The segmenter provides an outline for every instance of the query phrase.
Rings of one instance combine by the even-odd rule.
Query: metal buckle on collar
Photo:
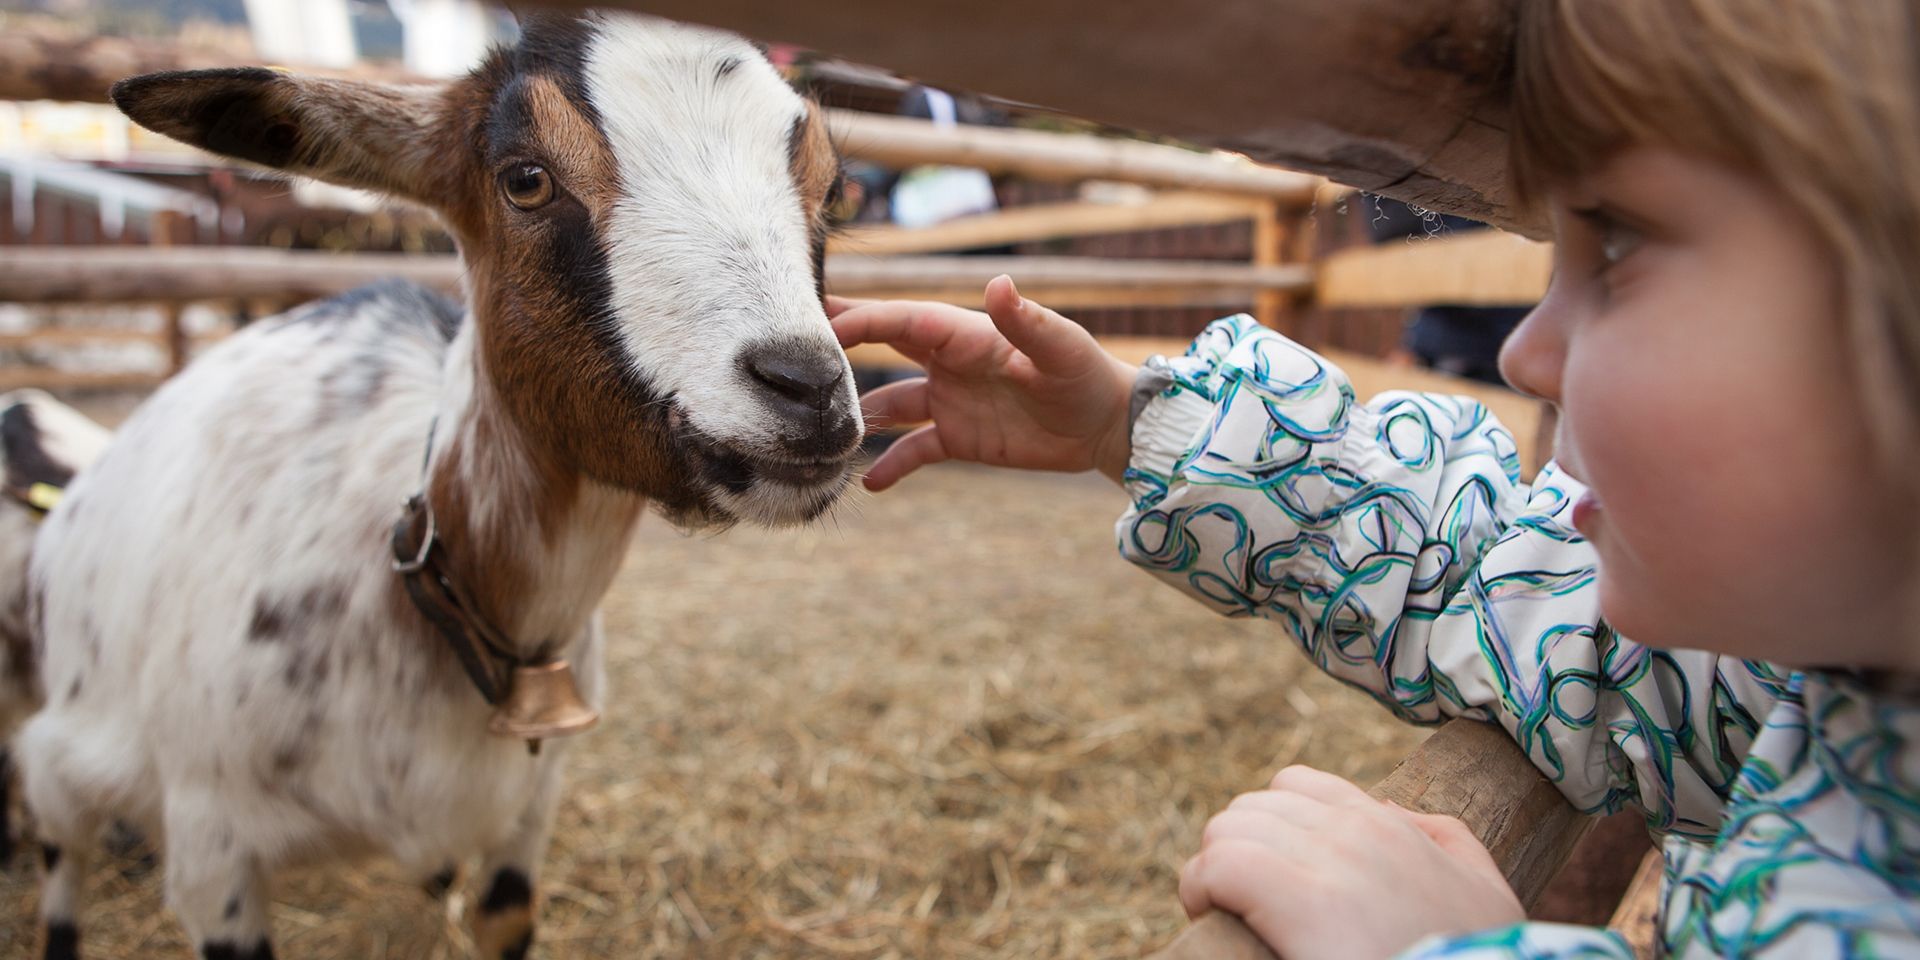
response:
[[[425,502],[424,493],[416,493],[403,502],[403,509],[412,514],[424,514],[426,519],[426,531],[415,556],[411,560],[395,557],[391,562],[391,567],[394,572],[405,575],[414,574],[424,569],[437,537],[437,529],[435,517],[430,506]]]

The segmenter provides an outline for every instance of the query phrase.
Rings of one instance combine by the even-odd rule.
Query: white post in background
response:
[[[351,67],[357,61],[357,48],[347,0],[244,0],[257,52],[270,63],[288,63],[340,68]]]
[[[434,77],[450,77],[464,74],[480,62],[493,38],[493,17],[478,0],[389,0],[390,7],[403,26],[404,65],[411,74]]]

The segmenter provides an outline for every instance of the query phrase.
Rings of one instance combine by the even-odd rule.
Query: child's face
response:
[[[1873,466],[1864,414],[1850,382],[1838,273],[1814,231],[1770,186],[1721,166],[1669,152],[1630,150],[1556,196],[1556,272],[1549,294],[1505,346],[1501,365],[1510,382],[1561,407],[1557,455],[1564,468],[1593,489],[1574,521],[1598,549],[1602,614],[1624,635],[1652,646],[1698,648],[1798,665],[1920,667],[1920,652],[1907,636],[1915,575],[1916,519],[1909,504]]]

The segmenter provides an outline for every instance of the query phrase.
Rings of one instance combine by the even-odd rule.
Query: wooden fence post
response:
[[[1281,218],[1284,212],[1278,203],[1269,201],[1261,204],[1253,220],[1253,263],[1257,266],[1278,266],[1283,262],[1286,237]],[[1287,296],[1280,291],[1264,290],[1256,294],[1254,314],[1256,320],[1262,325],[1276,330],[1281,329],[1289,304]]]
[[[163,323],[161,337],[168,360],[167,376],[178,373],[189,362],[190,344],[184,325],[184,304],[169,301],[161,307]],[[181,214],[172,210],[162,210],[154,212],[149,240],[150,247],[165,248],[175,245],[175,235],[181,223]]]

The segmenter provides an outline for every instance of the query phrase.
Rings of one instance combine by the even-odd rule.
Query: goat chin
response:
[[[722,494],[721,505],[731,515],[752,523],[769,527],[789,527],[802,525],[816,520],[828,511],[851,484],[852,472],[843,469],[837,477],[827,482],[807,487],[794,487],[771,481],[757,481],[744,495]]]

